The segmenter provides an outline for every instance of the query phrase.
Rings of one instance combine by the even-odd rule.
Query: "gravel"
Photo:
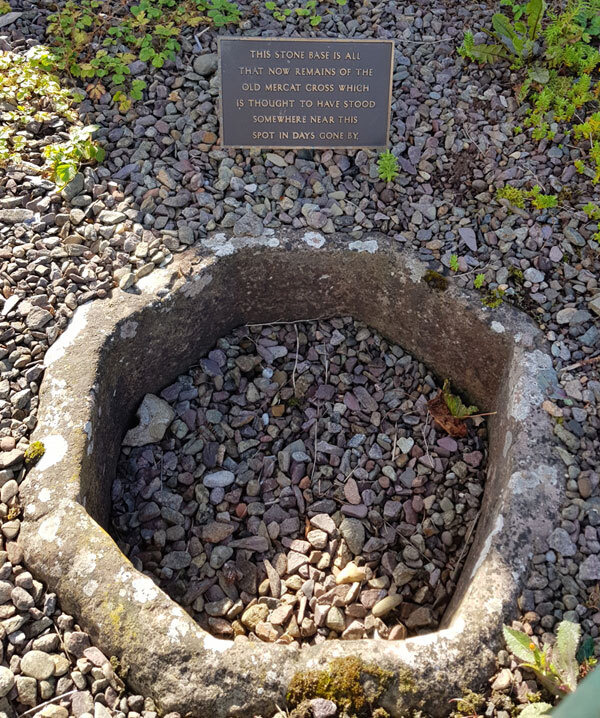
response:
[[[558,459],[565,476],[566,500],[549,541],[535,544],[529,584],[520,599],[515,625],[549,642],[560,619],[577,620],[599,649],[600,606],[596,584],[600,581],[598,483],[600,377],[598,371],[600,297],[598,245],[590,239],[597,226],[579,210],[598,195],[586,174],[576,174],[572,164],[582,153],[560,129],[552,140],[533,141],[528,133],[513,134],[521,115],[514,91],[520,77],[503,65],[483,68],[465,64],[455,53],[465,28],[489,28],[493,8],[486,3],[398,4],[394,1],[346,5],[337,16],[326,15],[316,32],[292,14],[284,29],[256,2],[241,6],[246,16],[238,34],[396,38],[394,85],[390,140],[403,172],[388,186],[376,179],[375,153],[366,151],[228,152],[218,147],[218,77],[214,70],[216,32],[183,33],[179,59],[151,72],[144,63],[133,62],[130,71],[150,84],[143,99],[122,116],[105,97],[84,100],[82,111],[101,126],[98,135],[109,155],[100,167],[83,169],[63,191],[26,168],[11,168],[0,175],[0,479],[1,499],[0,597],[2,661],[0,667],[0,713],[22,712],[63,692],[77,691],[43,709],[43,716],[104,715],[155,718],[154,705],[140,696],[121,694],[116,676],[106,677],[82,654],[91,642],[26,570],[18,544],[20,501],[13,491],[25,474],[23,458],[35,420],[44,353],[65,328],[77,305],[107,296],[115,285],[134,291],[137,280],[217,228],[233,228],[246,217],[266,228],[320,226],[322,232],[341,231],[354,243],[374,228],[415,250],[433,269],[447,273],[452,253],[460,257],[455,283],[469,287],[477,273],[484,273],[486,289],[503,288],[506,299],[528,312],[545,332],[563,388],[544,408],[557,420],[557,435],[565,442]],[[13,12],[0,18],[0,48],[21,52],[43,40],[50,1],[11,0]],[[501,650],[485,714],[507,718],[513,704],[540,688]],[[538,182],[551,193],[567,185],[574,206],[532,215],[494,201],[495,188],[507,182],[527,188]],[[53,676],[40,681],[21,672],[21,658],[34,649],[63,659]],[[24,128],[33,162],[55,129]],[[35,602],[31,608],[18,608],[11,596],[17,585]],[[416,476],[406,468],[394,484],[411,490]],[[59,644],[45,649],[33,644],[60,635]],[[339,528],[324,521],[319,529],[331,536]],[[31,603],[20,591],[15,594],[20,607]]]
[[[440,390],[424,366],[369,328],[349,317],[309,323],[243,327],[222,339],[192,370],[161,391],[161,400],[170,402],[174,419],[162,441],[133,449],[125,442],[112,492],[114,525],[121,548],[138,568],[152,577],[206,629],[221,637],[254,638],[266,641],[318,643],[329,638],[391,637],[399,638],[437,626],[451,596],[466,552],[465,537],[477,519],[485,474],[485,427],[472,425],[467,439],[454,441],[433,425],[425,403]],[[400,477],[411,474],[410,487]]]

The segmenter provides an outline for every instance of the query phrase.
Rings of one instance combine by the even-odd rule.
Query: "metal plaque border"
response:
[[[393,89],[393,80],[395,39],[355,38],[296,38],[247,37],[227,36],[218,36],[217,40],[218,46],[219,76],[220,81],[218,114],[219,128],[219,148],[226,149],[271,150],[282,150],[293,151],[303,149],[346,150],[373,149],[380,149],[389,147],[389,135],[391,119],[391,108]],[[223,76],[221,44],[223,40],[239,42],[307,42],[387,44],[391,45],[389,77],[388,110],[385,131],[386,145],[352,145],[348,146],[340,145],[333,146],[329,145],[270,146],[256,145],[226,145],[223,141]]]

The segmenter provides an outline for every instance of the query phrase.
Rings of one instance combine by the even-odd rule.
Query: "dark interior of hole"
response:
[[[82,473],[87,511],[106,528],[110,511],[110,488],[115,472],[120,443],[142,397],[166,385],[233,328],[244,324],[350,315],[364,322],[429,366],[438,377],[447,377],[475,403],[487,412],[502,408],[496,402],[512,347],[507,338],[490,330],[464,300],[457,302],[451,293],[432,290],[425,282],[413,280],[397,252],[357,253],[276,249],[243,250],[204,270],[211,274],[211,281],[198,293],[177,291],[171,298],[146,307],[128,319],[137,321],[135,338],[118,340],[119,333],[104,345],[96,402],[103,412],[95,436],[95,449]],[[493,416],[490,422],[490,463],[505,441],[495,429],[499,419]],[[488,482],[478,531],[489,532],[485,518],[487,505],[494,501],[494,482]]]

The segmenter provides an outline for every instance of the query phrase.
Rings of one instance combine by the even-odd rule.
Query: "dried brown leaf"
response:
[[[442,390],[436,396],[427,403],[428,409],[436,424],[454,438],[461,438],[467,436],[467,430],[466,425],[463,419],[453,416],[450,411],[447,405]]]

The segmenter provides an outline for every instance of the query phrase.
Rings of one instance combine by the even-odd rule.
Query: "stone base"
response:
[[[300,671],[326,667],[335,658],[349,656],[393,673],[378,702],[396,718],[419,706],[433,716],[446,716],[449,699],[460,695],[464,687],[481,685],[491,673],[503,622],[510,619],[526,578],[535,538],[547,535],[562,497],[562,482],[552,456],[552,425],[540,405],[557,383],[542,335],[528,318],[509,308],[483,309],[479,297],[433,281],[413,255],[399,251],[393,241],[374,235],[363,242],[306,232],[231,239],[221,233],[204,241],[204,247],[178,256],[176,263],[141,280],[139,294],[115,291],[111,299],[81,306],[65,332],[46,354],[46,373],[41,391],[39,423],[32,439],[44,442],[46,453],[21,485],[24,515],[20,538],[28,566],[59,595],[63,608],[71,612],[107,656],[117,655],[134,690],[153,697],[162,711],[216,718],[262,714],[266,718],[284,706],[290,682]],[[136,571],[104,530],[110,511],[110,492],[121,442],[142,397],[169,383],[221,337],[239,324],[326,317],[343,314],[362,320],[427,364],[441,378],[447,378],[483,410],[497,413],[489,419],[490,449],[488,478],[475,538],[440,631],[402,641],[332,641],[299,649],[282,645],[230,642],[208,635],[148,577]]]

